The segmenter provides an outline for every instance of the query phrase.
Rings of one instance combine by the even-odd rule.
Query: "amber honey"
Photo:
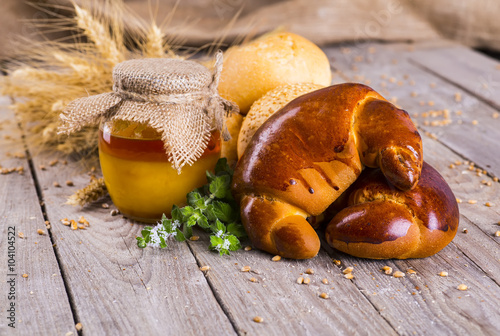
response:
[[[213,132],[207,147],[201,157],[191,166],[187,165],[183,167],[180,174],[173,168],[165,151],[163,142],[159,133],[146,125],[122,121],[111,121],[102,125],[99,131],[99,154],[101,167],[108,191],[115,205],[125,217],[144,222],[154,222],[160,219],[163,213],[169,216],[173,205],[183,206],[186,202],[186,195],[192,190],[206,184],[206,170],[212,170],[220,156],[220,135],[218,131]]]

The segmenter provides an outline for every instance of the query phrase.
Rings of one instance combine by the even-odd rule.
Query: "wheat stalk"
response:
[[[164,44],[163,42],[164,36],[160,29],[156,24],[152,24],[146,36],[146,42],[144,46],[143,45],[143,50],[144,54],[148,57],[162,57],[164,54]]]
[[[118,46],[115,39],[113,39],[108,29],[102,23],[97,20],[86,10],[80,7],[76,3],[74,5],[76,16],[76,23],[79,28],[83,30],[85,34],[94,45],[103,58],[107,60],[112,64],[116,64],[124,60],[124,56],[122,51]],[[115,37],[121,36],[120,32],[114,31]]]
[[[159,26],[153,21],[146,23],[138,19],[141,30],[138,35],[130,36],[130,46],[139,46],[139,50],[128,50],[124,42],[123,12],[125,8],[121,0],[81,0],[78,5],[73,1],[74,17],[68,18],[55,14],[56,19],[41,22],[38,26],[52,32],[67,30],[73,27],[78,30],[72,37],[72,43],[67,43],[70,39],[62,41],[51,41],[45,40],[41,42],[25,39],[20,40],[17,50],[18,60],[12,60],[10,68],[5,69],[8,74],[5,79],[0,79],[0,93],[15,98],[12,107],[27,130],[28,139],[32,145],[46,149],[55,149],[67,154],[76,152],[83,153],[97,153],[97,127],[89,127],[66,138],[61,138],[56,135],[60,114],[68,103],[77,98],[112,91],[112,69],[118,63],[127,59],[145,57],[163,57],[180,58],[173,44],[174,38],[166,38],[162,32],[163,24]],[[169,23],[173,12],[166,19]],[[51,11],[43,7],[46,14]],[[98,13],[108,13],[107,17]]]
[[[45,25],[49,30],[66,29],[68,25],[79,28],[88,42],[82,42],[75,38],[75,42],[69,44],[56,41],[37,42],[24,39],[19,44],[19,55],[24,61],[13,60],[11,69],[7,69],[8,75],[1,88],[2,94],[14,97],[13,108],[23,124],[30,125],[28,136],[31,144],[40,145],[44,148],[61,150],[66,153],[79,152],[95,152],[97,145],[97,128],[90,128],[76,133],[63,141],[56,134],[60,114],[69,102],[83,96],[112,91],[112,69],[114,65],[126,59],[126,48],[123,42],[123,28],[118,14],[109,18],[105,18],[73,3],[75,14],[74,18],[60,19]],[[121,13],[121,5],[116,1],[111,0],[110,5],[115,6],[109,11],[113,13]]]
[[[90,203],[96,201],[107,194],[107,189],[104,182],[104,178],[100,178],[98,179],[94,179],[85,187],[77,191],[72,195],[68,198],[66,204],[73,205],[78,205],[83,206]]]

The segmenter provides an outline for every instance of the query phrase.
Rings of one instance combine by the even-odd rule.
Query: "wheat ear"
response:
[[[102,23],[97,20],[86,10],[74,4],[77,26],[84,31],[85,35],[93,42],[97,50],[103,57],[111,62],[111,63],[116,64],[124,60],[124,56],[109,31]]]
[[[104,178],[98,178],[100,179],[95,179],[90,182],[87,186],[77,191],[72,195],[68,198],[66,204],[73,205],[78,205],[83,206],[90,203],[96,201],[107,194],[107,190],[104,182]]]

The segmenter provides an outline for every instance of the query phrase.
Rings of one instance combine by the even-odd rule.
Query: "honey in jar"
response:
[[[69,104],[61,115],[60,133],[70,134],[80,130],[85,126],[99,124],[99,155],[104,180],[111,198],[116,206],[126,217],[143,222],[156,222],[164,214],[169,216],[173,205],[184,206],[188,193],[206,183],[206,171],[214,168],[220,155],[221,147],[220,138],[229,139],[224,123],[224,113],[238,112],[237,105],[220,97],[217,88],[222,67],[222,52],[217,52],[213,71],[196,62],[188,60],[161,58],[138,59],[128,60],[116,65],[113,70],[113,91],[77,99]]]
[[[101,125],[99,132],[99,158],[107,189],[115,206],[128,218],[144,222],[154,222],[160,219],[163,213],[169,216],[173,205],[182,206],[186,204],[186,195],[191,191],[206,184],[206,170],[212,170],[220,156],[220,136],[218,131],[213,131],[211,138],[203,154],[191,165],[184,166],[180,174],[173,168],[165,151],[164,144],[159,133],[146,125],[128,121],[116,120],[106,122]]]

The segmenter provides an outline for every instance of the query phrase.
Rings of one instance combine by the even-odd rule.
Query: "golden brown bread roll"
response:
[[[235,168],[232,190],[236,200],[240,202],[242,222],[254,246],[270,253],[297,259],[311,258],[316,255],[320,247],[319,239],[305,218],[319,215],[358,178],[364,165],[371,167],[379,167],[392,184],[403,190],[414,188],[419,179],[422,165],[422,145],[420,135],[406,112],[397,108],[366,85],[348,83],[332,86],[306,94],[292,101],[271,117],[259,128]]]
[[[424,163],[420,179],[416,187],[409,191],[401,191],[391,186],[379,169],[366,171],[348,190],[348,207],[339,212],[328,225],[325,234],[327,242],[333,247],[343,252],[362,258],[383,259],[395,258],[399,259],[427,257],[438,252],[451,242],[457,231],[459,220],[459,212],[456,199],[448,185],[438,172],[428,164]]]
[[[331,85],[331,72],[328,58],[320,48],[310,41],[298,35],[286,32],[274,32],[265,35],[249,43],[231,48],[225,54],[223,68],[218,89],[221,96],[226,99],[234,102],[239,106],[241,114],[246,114],[253,102],[269,91],[278,86],[294,83],[302,83],[306,82],[320,84],[324,86]]]
[[[312,91],[317,90],[323,87],[322,85],[310,83],[296,83],[280,86],[270,91],[253,103],[248,113],[243,121],[238,137],[237,147],[238,159],[242,156],[245,149],[258,128],[273,114],[289,102],[299,96]]]

